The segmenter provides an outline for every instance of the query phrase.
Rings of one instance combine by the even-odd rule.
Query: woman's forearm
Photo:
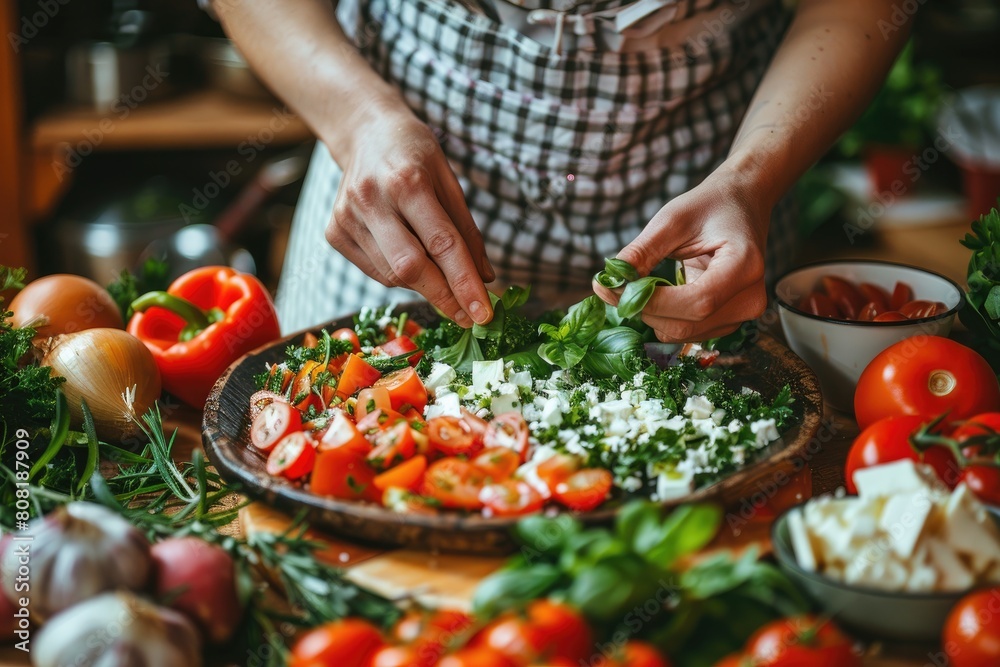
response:
[[[214,3],[214,8],[225,29],[257,73],[313,130],[328,147],[338,163],[353,150],[352,142],[362,121],[376,109],[405,110],[405,105],[400,95],[377,75],[343,31],[328,3],[321,0],[244,0],[238,3],[221,0]]]
[[[737,173],[752,186],[756,194],[772,205],[785,194],[805,171],[826,152],[839,135],[851,125],[866,107],[881,85],[889,68],[908,37],[911,16],[902,27],[894,24],[893,0],[801,0],[795,17],[761,84],[755,94],[723,168]]]

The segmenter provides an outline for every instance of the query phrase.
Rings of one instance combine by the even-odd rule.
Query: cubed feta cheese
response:
[[[455,382],[457,375],[455,369],[449,365],[438,362],[434,362],[428,375],[424,381],[424,385],[427,390],[434,392]]]
[[[854,481],[860,497],[889,496],[906,493],[913,493],[923,491],[944,490],[945,488],[929,465],[919,464],[911,460],[902,460],[867,468],[860,469],[854,472]]]
[[[531,389],[533,382],[532,377],[529,371],[518,371],[509,375],[508,381],[518,387],[525,387]]]
[[[771,419],[758,420],[750,424],[751,431],[756,437],[756,446],[762,447],[779,438],[779,434],[776,427],[775,421],[772,417]]]
[[[552,426],[559,426],[562,422],[563,414],[561,401],[558,396],[550,396],[545,402],[541,410],[539,421]]]
[[[716,408],[707,398],[701,395],[695,395],[687,398],[684,408],[684,413],[695,419],[709,419]]]
[[[457,418],[462,416],[460,399],[457,393],[451,393],[437,397],[433,403],[429,403],[425,409],[425,417],[428,419],[444,416],[456,417]]]
[[[521,408],[521,404],[520,397],[515,387],[513,391],[501,392],[498,396],[494,396],[491,400],[490,410],[495,415],[511,412],[520,412]]]
[[[795,509],[787,514],[789,534],[794,554],[797,562],[805,571],[814,572],[817,568],[817,561],[810,540],[809,534],[805,526],[801,510]]]
[[[949,544],[935,537],[931,537],[925,541],[928,561],[933,570],[938,573],[941,590],[957,591],[969,589],[975,582],[975,578]]]
[[[890,496],[886,502],[879,520],[879,528],[889,536],[891,550],[903,559],[909,559],[913,554],[915,550],[931,512],[931,505],[926,496],[919,493],[912,493]]]
[[[472,385],[473,390],[478,394],[487,393],[490,389],[498,387],[504,380],[504,368],[502,360],[493,360],[489,361],[474,361],[473,364],[472,376],[473,380]]]
[[[658,473],[656,477],[656,491],[659,501],[667,501],[686,496],[691,493],[693,486],[693,474],[688,473],[675,469],[663,471]]]

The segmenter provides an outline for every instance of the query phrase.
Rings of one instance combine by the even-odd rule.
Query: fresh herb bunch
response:
[[[968,266],[966,306],[959,311],[960,320],[970,331],[975,349],[989,362],[995,372],[1000,371],[1000,212],[995,208],[972,223],[972,230],[960,243],[973,251]]]
[[[142,295],[152,291],[166,291],[169,286],[170,267],[167,262],[156,258],[148,258],[142,265],[136,274],[131,273],[128,269],[123,269],[118,278],[106,287],[120,310],[124,321],[128,322],[133,313],[131,304]]]
[[[664,518],[662,507],[638,500],[622,507],[613,528],[586,528],[570,515],[528,517],[519,521],[514,534],[524,547],[501,570],[484,580],[475,593],[474,606],[481,615],[492,616],[511,609],[519,609],[538,597],[562,598],[579,610],[609,637],[636,636],[653,642],[679,664],[706,667],[727,653],[738,649],[754,630],[770,620],[805,610],[807,605],[796,589],[774,566],[760,562],[752,549],[738,559],[726,552],[682,569],[680,561],[706,546],[718,531],[723,516],[718,508],[708,505],[681,506]],[[651,614],[645,604],[654,599],[661,607]]]
[[[683,263],[677,261],[675,269],[675,278],[673,282],[663,277],[655,275],[640,277],[638,271],[627,261],[615,258],[606,258],[605,268],[595,276],[595,281],[602,286],[612,289],[624,287],[617,308],[618,315],[624,320],[636,317],[641,313],[652,297],[657,287],[684,285],[686,280]]]

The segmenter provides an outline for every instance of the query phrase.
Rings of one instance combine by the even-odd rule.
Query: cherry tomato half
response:
[[[367,667],[372,656],[385,644],[379,630],[369,623],[359,619],[350,618],[324,624],[304,634],[295,644],[291,654],[290,667]]]
[[[864,428],[884,417],[906,414],[933,417],[947,413],[950,420],[962,420],[979,413],[1000,410],[1000,384],[986,360],[970,348],[948,339],[936,336],[919,335],[896,343],[877,355],[862,373],[857,386],[854,400],[855,414],[860,427]]]
[[[432,447],[438,452],[446,456],[454,456],[463,455],[470,456],[475,455],[482,446],[481,442],[476,436],[466,419],[447,416],[428,419],[426,432]]]
[[[372,436],[372,449],[367,456],[368,463],[378,471],[383,471],[393,467],[414,456],[416,447],[410,426],[404,421],[397,424]]]
[[[469,462],[453,457],[439,459],[428,467],[421,490],[421,494],[438,500],[444,507],[475,510],[482,508],[482,502],[479,497],[483,482],[483,472]]]
[[[898,311],[905,304],[913,299],[913,290],[908,284],[901,282],[897,282],[890,298],[889,305],[889,309],[893,311]]]
[[[354,418],[355,422],[362,422],[367,415],[377,410],[387,410],[392,408],[389,392],[386,388],[377,386],[362,389],[358,394],[357,401],[354,407]]]
[[[258,449],[265,452],[269,451],[283,438],[287,435],[302,429],[301,413],[287,403],[280,401],[273,401],[265,406],[256,417],[251,425],[250,434],[251,443]]]
[[[494,482],[502,481],[511,477],[519,466],[521,461],[518,453],[508,447],[494,447],[481,451],[471,462],[484,473],[487,480]]]
[[[489,423],[483,438],[483,443],[486,448],[507,447],[517,452],[522,462],[527,457],[529,430],[527,423],[520,412],[508,412],[495,416]]]
[[[859,289],[851,282],[842,278],[830,275],[821,277],[821,283],[823,290],[836,305],[842,316],[847,319],[856,319],[859,313],[865,304],[865,298]]]
[[[525,482],[518,480],[509,479],[485,485],[480,492],[480,499],[485,508],[484,513],[488,512],[491,516],[515,516],[529,514],[540,511],[544,503],[544,498],[531,486]]]
[[[409,367],[388,374],[377,380],[374,386],[388,391],[392,409],[399,411],[406,406],[410,406],[422,413],[427,403],[428,395],[423,383],[413,368]]]
[[[594,509],[605,501],[612,487],[613,480],[612,473],[606,469],[592,468],[584,468],[572,474],[564,480],[556,484],[552,490],[554,499],[569,509],[577,511],[589,511]]]
[[[287,435],[273,447],[269,455],[266,465],[267,472],[274,476],[282,476],[294,480],[303,477],[312,471],[316,457],[316,444],[307,433],[299,431]]]

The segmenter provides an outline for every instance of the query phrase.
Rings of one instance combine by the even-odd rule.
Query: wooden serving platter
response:
[[[515,548],[509,533],[517,518],[492,518],[446,511],[435,515],[404,515],[374,504],[315,495],[302,485],[271,476],[265,472],[265,460],[249,442],[249,397],[256,391],[253,376],[262,372],[266,363],[280,363],[289,344],[300,342],[302,334],[296,334],[254,351],[235,363],[217,382],[204,408],[203,442],[207,456],[227,482],[240,491],[268,505],[295,514],[305,509],[310,525],[321,526],[336,535],[368,544],[487,555],[505,554]],[[799,470],[809,458],[807,450],[819,429],[822,412],[822,398],[815,375],[792,351],[774,339],[762,334],[741,356],[727,359],[739,383],[772,398],[784,385],[790,385],[800,419],[783,437],[758,454],[757,461],[712,484],[667,504],[672,505],[694,501],[707,501],[730,505]],[[595,511],[577,515],[585,524],[606,524],[612,520],[622,499],[614,499]],[[426,303],[402,305],[417,322],[433,323],[437,317]],[[351,316],[329,323],[328,331],[353,324]]]

